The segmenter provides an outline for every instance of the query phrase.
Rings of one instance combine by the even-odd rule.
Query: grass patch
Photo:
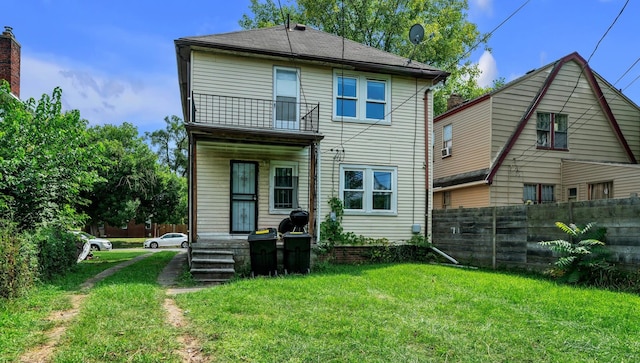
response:
[[[24,297],[14,300],[0,300],[0,362],[16,361],[19,355],[29,347],[37,344],[43,340],[43,332],[51,328],[51,324],[45,319],[52,311],[69,309],[71,305],[68,293],[77,290],[84,281],[109,268],[143,253],[139,252],[94,252],[95,259],[81,262],[67,275],[55,278],[50,282],[39,286],[31,291]]]
[[[149,238],[109,238],[112,244],[112,247],[117,249],[128,248],[142,248],[143,246],[144,241]]]
[[[635,361],[640,354],[640,329],[635,313],[640,310],[640,298],[634,295],[556,285],[552,282],[490,272],[466,270],[422,264],[367,266],[335,266],[311,275],[243,280],[195,293],[175,296],[191,321],[190,330],[204,342],[204,350],[218,361],[285,362],[321,361],[326,362],[456,361],[475,362]]]
[[[180,362],[179,357],[172,352],[178,347],[177,330],[167,323],[162,306],[165,296],[164,290],[158,286],[156,281],[159,274],[176,253],[172,252],[158,252],[140,261],[97,283],[84,303],[75,323],[68,329],[54,357],[54,362]]]

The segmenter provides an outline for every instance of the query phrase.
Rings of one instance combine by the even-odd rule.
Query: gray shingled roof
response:
[[[203,47],[213,49],[290,58],[293,56],[296,60],[318,61],[347,66],[359,70],[393,74],[398,74],[443,81],[447,77],[448,73],[428,65],[414,61],[371,47],[325,32],[302,26],[297,26],[287,30],[285,26],[275,26],[275,27],[247,30],[218,34],[180,38],[175,41],[178,53],[182,47]]]

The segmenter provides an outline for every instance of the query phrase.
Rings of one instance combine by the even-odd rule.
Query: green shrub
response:
[[[30,236],[38,247],[38,258],[40,269],[39,268],[40,277],[44,280],[48,280],[57,275],[62,275],[70,271],[77,263],[77,259],[79,252],[79,248],[81,249],[83,244],[76,235],[73,234],[56,227],[41,227],[35,233]]]
[[[583,227],[573,224],[567,225],[561,222],[556,222],[555,225],[569,236],[569,240],[563,240],[545,241],[539,242],[541,245],[546,246],[558,254],[558,258],[554,264],[555,267],[551,270],[552,276],[557,277],[562,281],[572,283],[588,282],[593,280],[594,274],[598,274],[609,269],[609,265],[605,259],[607,252],[603,240],[606,233],[606,228],[596,228],[595,223],[590,223]]]
[[[22,295],[33,287],[37,279],[38,268],[36,250],[33,244],[22,235],[18,233],[15,224],[4,219],[0,221],[0,298],[14,298]]]

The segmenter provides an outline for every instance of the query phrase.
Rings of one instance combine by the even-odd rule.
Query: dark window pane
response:
[[[344,189],[363,189],[363,172],[361,171],[345,171],[344,173],[345,177],[344,184]]]
[[[379,103],[367,102],[366,107],[366,118],[369,119],[374,119],[381,120],[385,118],[385,104]]]
[[[567,135],[566,131],[561,133],[555,133],[554,143],[554,147],[557,148],[567,148]]]
[[[344,194],[344,208],[347,209],[363,209],[363,192],[345,191]]]
[[[354,100],[336,99],[336,115],[339,116],[352,117],[356,117],[356,107],[358,101]]]
[[[524,185],[524,191],[523,198],[525,202],[536,203],[537,201],[536,190],[537,192],[537,186],[535,185]]]
[[[353,98],[357,97],[357,82],[355,78],[338,77],[338,96],[343,97],[353,97]]]
[[[386,97],[385,92],[385,84],[384,82],[372,81],[367,81],[367,99],[372,100],[377,100],[384,101]]]
[[[373,195],[373,209],[376,210],[391,210],[391,195],[390,193],[378,192],[374,192]]]
[[[297,117],[296,116],[297,112],[296,97],[291,97],[277,96],[276,101],[276,120],[281,121],[296,121]]]
[[[391,190],[392,188],[392,181],[391,183],[392,177],[392,173],[390,172],[374,172],[374,189],[377,190]]]

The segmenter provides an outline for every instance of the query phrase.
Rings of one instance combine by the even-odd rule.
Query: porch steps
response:
[[[226,282],[233,278],[235,274],[233,252],[225,250],[202,249],[194,248],[191,253],[191,266],[190,271],[194,279],[199,282],[209,284],[221,284]]]

